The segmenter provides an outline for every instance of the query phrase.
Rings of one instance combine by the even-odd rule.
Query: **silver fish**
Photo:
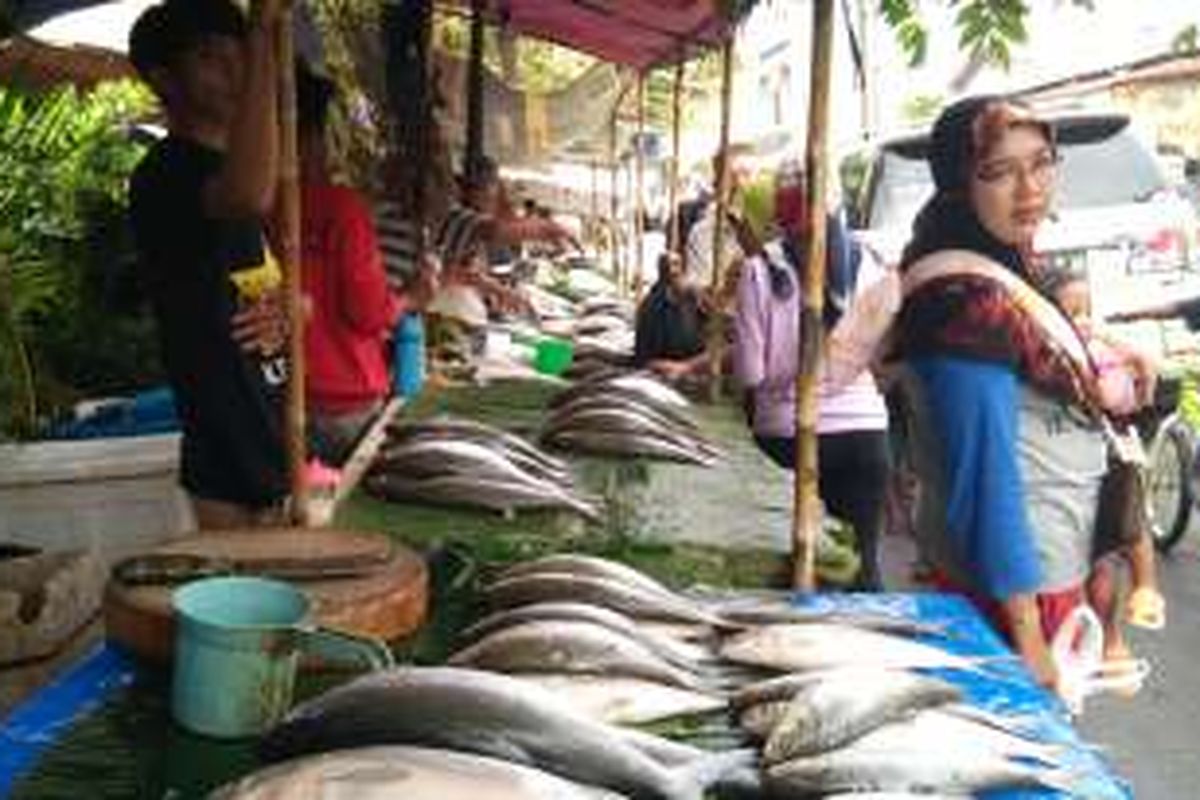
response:
[[[691,406],[690,401],[676,390],[646,372],[634,372],[613,376],[605,376],[577,383],[551,398],[548,406],[555,408],[579,396],[594,393],[601,394],[615,390],[622,391],[636,396],[643,402],[666,407],[685,409]]]
[[[557,553],[530,560],[515,563],[504,568],[498,575],[498,579],[506,579],[540,573],[573,573],[604,578],[637,587],[646,591],[676,597],[676,593],[667,586],[646,574],[625,564],[609,559],[577,553]]]
[[[512,481],[525,482],[540,486],[546,482],[529,473],[495,450],[476,442],[452,439],[419,439],[384,449],[378,457],[375,465],[377,470],[418,479],[460,474]]]
[[[753,758],[753,751],[735,751],[715,754],[669,768],[624,736],[618,728],[593,721],[543,689],[504,675],[447,667],[393,669],[363,676],[298,706],[262,740],[261,754],[272,761],[315,752],[377,744],[406,744],[459,750],[530,765],[573,781],[607,788],[635,797],[668,800],[700,800],[704,789],[728,772],[745,767]]]
[[[268,767],[214,793],[209,800],[331,800],[336,797],[358,800],[386,800],[399,797],[409,800],[449,800],[453,798],[474,798],[478,800],[620,800],[624,795],[599,788],[571,782],[538,769],[507,761],[450,750],[393,745],[359,748],[319,754]]]
[[[1041,742],[1001,731],[993,727],[935,707],[923,709],[905,718],[897,719],[866,734],[857,741],[861,746],[879,749],[910,749],[927,745],[938,748],[945,754],[956,757],[962,754],[1019,758],[1053,767],[1061,766],[1070,748],[1066,745]]]
[[[547,442],[558,442],[571,433],[594,431],[620,435],[637,440],[643,439],[666,442],[677,447],[682,451],[694,451],[698,459],[713,459],[719,457],[719,452],[699,436],[640,413],[628,409],[607,407],[595,407],[577,411],[548,423],[543,429],[541,439]]]
[[[595,409],[619,409],[626,410],[656,421],[665,426],[676,427],[693,434],[700,434],[700,427],[686,411],[670,406],[649,405],[636,396],[619,390],[600,394],[584,394],[556,407],[547,418],[548,425],[564,420],[573,414]]]
[[[789,700],[770,700],[746,707],[739,711],[737,715],[738,726],[746,733],[758,740],[766,740],[786,714],[789,707]]]
[[[399,442],[412,438],[458,438],[481,442],[508,452],[519,453],[525,457],[538,463],[547,470],[564,475],[570,475],[569,464],[543,451],[524,439],[500,428],[470,419],[446,416],[436,416],[417,422],[388,426],[389,441]]]
[[[701,466],[712,466],[717,459],[696,449],[665,438],[651,435],[586,429],[560,429],[549,434],[543,441],[548,444],[566,449],[602,455],[614,455],[656,458]]]
[[[976,658],[957,655],[936,647],[896,636],[842,625],[815,623],[767,625],[736,634],[725,640],[720,647],[720,655],[730,661],[788,671],[801,671],[849,666],[871,666],[887,668],[953,668],[977,670],[980,664],[1005,659],[992,657]]]
[[[769,765],[834,749],[853,741],[889,722],[904,718],[918,710],[961,700],[962,692],[952,684],[937,678],[908,672],[879,670],[872,674],[854,671],[835,673],[801,688],[791,699],[783,716],[772,729],[763,748],[763,762]]]
[[[920,793],[931,792],[970,794],[1004,788],[1046,788],[1063,790],[1070,794],[1070,779],[1059,772],[998,757],[946,754],[938,747],[927,749],[884,750],[861,746],[856,742],[845,747],[808,757],[790,760],[767,768],[764,782],[769,791],[785,796],[792,794],[835,794],[841,792],[879,791]]]
[[[729,624],[718,616],[678,596],[648,591],[640,587],[597,576],[562,573],[535,573],[496,581],[484,587],[481,593],[486,603],[494,608],[509,608],[533,603],[573,601],[599,605],[628,615],[637,619],[661,620],[725,628],[730,628]]]
[[[712,656],[701,647],[679,642],[651,631],[624,615],[605,607],[583,603],[563,602],[546,602],[506,609],[487,616],[468,627],[460,634],[460,638],[468,643],[482,638],[494,632],[517,624],[550,619],[583,621],[606,627],[639,643],[666,661],[681,669],[695,670],[698,662]]]
[[[595,719],[612,724],[633,725],[644,724],[682,716],[689,716],[713,712],[726,708],[726,701],[719,696],[679,688],[654,681],[616,675],[594,675],[539,673],[513,673],[514,677],[534,683],[566,699],[572,707]]]
[[[370,476],[365,483],[370,490],[386,499],[400,501],[420,501],[448,505],[482,507],[505,513],[521,509],[546,508],[561,508],[574,511],[589,519],[599,519],[599,512],[593,505],[549,484],[538,485],[527,482],[501,480],[460,475],[453,475],[416,480],[406,479],[400,476],[383,473]]]
[[[498,630],[451,655],[448,664],[504,672],[547,672],[597,674],[637,677],[685,689],[698,690],[703,685],[695,675],[670,664],[636,641],[612,630],[589,622],[570,620],[541,620],[514,625]]]

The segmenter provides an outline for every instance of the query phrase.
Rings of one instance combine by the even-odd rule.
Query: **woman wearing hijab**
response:
[[[801,273],[809,230],[803,175],[796,167],[785,168],[778,177],[774,196],[775,220],[783,235],[747,261],[739,279],[735,324],[734,371],[746,394],[745,405],[759,448],[782,468],[795,469],[795,381],[798,368]],[[882,589],[878,563],[878,538],[883,522],[883,507],[888,470],[886,405],[866,364],[835,380],[826,361],[819,388],[817,429],[818,435],[819,493],[829,513],[854,527],[861,564],[856,588],[870,590]],[[827,269],[824,325],[832,331],[855,296],[882,278],[883,268],[857,248],[834,217],[827,218]]]
[[[914,453],[922,483],[917,526],[938,584],[967,594],[1003,630],[1040,683],[1056,687],[1059,677],[1048,646],[1060,624],[1083,599],[1082,588],[1090,568],[1097,500],[1106,465],[1106,443],[1097,409],[1094,372],[1078,332],[1060,308],[1036,291],[1038,266],[1032,255],[1033,236],[1050,209],[1058,159],[1052,130],[1022,106],[995,96],[963,99],[944,110],[933,127],[929,160],[937,191],[918,216],[901,264],[905,298],[898,323],[898,346],[906,367],[904,381],[916,410]]]

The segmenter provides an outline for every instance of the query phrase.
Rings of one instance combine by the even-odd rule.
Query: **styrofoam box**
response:
[[[0,445],[0,540],[55,550],[81,548],[95,550],[108,561],[195,528],[187,496],[178,485],[179,433],[150,436],[38,442]]]

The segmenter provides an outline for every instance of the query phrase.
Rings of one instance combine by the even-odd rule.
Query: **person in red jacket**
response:
[[[300,64],[297,68],[297,124],[300,161],[303,288],[311,310],[306,326],[307,381],[306,389],[313,454],[329,465],[340,465],[348,456],[361,435],[380,410],[392,387],[385,342],[402,313],[425,306],[435,287],[433,272],[424,269],[402,295],[390,291],[369,205],[354,189],[334,183],[328,172],[324,129],[334,92],[334,84]]]

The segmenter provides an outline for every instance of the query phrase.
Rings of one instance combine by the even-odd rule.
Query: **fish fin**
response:
[[[672,790],[668,796],[670,800],[702,800],[707,789],[716,784],[729,780],[740,786],[750,778],[750,773],[755,772],[756,750],[751,748],[709,753],[675,770],[673,775]]]

